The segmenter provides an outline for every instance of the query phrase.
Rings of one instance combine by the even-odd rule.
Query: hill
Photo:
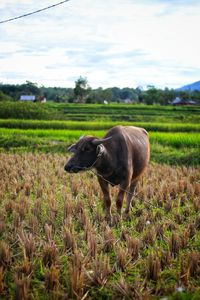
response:
[[[200,81],[196,81],[198,82],[195,82],[191,84],[189,84],[177,89],[177,90],[182,91],[191,91],[191,92],[196,90],[200,91]]]

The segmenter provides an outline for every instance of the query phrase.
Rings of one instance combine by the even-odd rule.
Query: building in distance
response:
[[[36,96],[34,95],[21,95],[20,97],[20,101],[33,101],[33,103],[36,99]]]

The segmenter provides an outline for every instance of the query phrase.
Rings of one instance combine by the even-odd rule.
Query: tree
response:
[[[91,89],[88,84],[87,78],[84,78],[80,76],[75,83],[74,94],[76,98],[77,101],[81,103],[83,103],[85,99],[85,98],[88,94]]]
[[[179,92],[180,98],[183,100],[181,101],[186,101],[190,99],[190,93],[187,91],[181,91]]]
[[[129,99],[132,100],[137,100],[137,95],[135,91],[134,90],[134,89],[126,87],[126,88],[121,89],[120,98],[123,100]]]
[[[196,103],[200,104],[200,91],[196,90],[191,93],[191,98],[192,100],[198,102]]]
[[[21,85],[21,88],[24,94],[32,94],[36,96],[39,96],[40,94],[40,89],[37,84],[38,83],[34,83],[30,81],[26,81],[26,83]]]
[[[163,91],[159,89],[157,89],[153,86],[149,85],[151,86],[148,86],[148,90],[145,92],[144,96],[144,100],[146,104],[151,105],[155,103],[158,104],[164,104]]]
[[[139,103],[143,103],[144,99],[144,94],[142,86],[138,86],[137,88],[136,86],[135,92],[137,96],[137,98],[139,102]]]
[[[95,103],[102,104],[105,102],[103,101],[111,102],[112,100],[112,90],[110,88],[104,89],[100,88],[93,90],[92,90],[86,98],[86,103]]]
[[[12,98],[1,91],[0,92],[0,101],[12,101],[13,99]]]
[[[163,99],[164,105],[168,105],[169,104],[175,99],[176,95],[176,91],[172,89],[168,89],[167,86],[163,91]]]
[[[20,95],[20,87],[22,86],[18,85],[6,84],[1,83],[0,86],[0,91],[1,91],[5,94],[16,100],[18,100]]]
[[[113,87],[112,89],[111,87],[112,95],[112,102],[120,102],[121,100],[120,96],[121,94],[121,89],[117,87]]]
[[[111,88],[107,88],[103,90],[103,101],[111,102],[112,100],[112,92]]]

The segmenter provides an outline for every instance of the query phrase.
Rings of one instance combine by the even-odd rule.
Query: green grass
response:
[[[106,130],[112,127],[120,124],[130,126],[137,126],[145,128],[148,131],[171,132],[200,132],[200,124],[186,123],[163,123],[141,122],[125,122],[107,121],[103,120],[97,121],[75,121],[43,120],[34,120],[4,119],[0,119],[0,127],[5,128],[31,129],[59,129],[82,130]]]
[[[78,138],[82,135],[93,135],[97,137],[103,137],[106,131],[100,130],[68,130],[46,129],[47,130],[41,129],[26,129],[28,130],[20,129],[16,129],[0,128],[0,139],[7,138],[13,139],[11,137],[19,138],[23,137],[32,138],[40,138],[52,141],[70,141]],[[177,148],[182,147],[200,147],[200,133],[191,133],[177,132],[173,133],[159,132],[149,132],[150,140],[153,143],[159,143],[159,144],[172,146]]]
[[[196,165],[200,164],[200,107],[183,107],[161,106],[133,105],[115,104],[103,105],[52,103],[41,104],[35,103],[10,103],[0,103],[0,144],[1,150],[6,149],[12,151],[22,151],[65,152],[68,145],[74,142],[82,135],[93,135],[98,137],[102,137],[108,129],[119,124],[124,125],[131,125],[145,128],[149,133],[151,145],[151,156],[153,161],[174,164],[189,164]]]
[[[200,121],[200,107],[183,107],[161,106],[135,105],[115,104],[104,105],[94,104],[84,104],[48,103],[44,104],[34,103],[12,102],[2,102],[0,105],[0,118],[7,119],[33,119],[46,120],[51,119],[87,121],[92,120],[117,121],[146,122],[180,122],[191,123]]]
[[[47,152],[51,151],[56,152],[66,152],[67,146],[74,142],[82,135],[93,135],[97,137],[103,137],[106,131],[102,130],[85,130],[37,129],[20,129],[0,128],[0,147],[5,149],[16,150],[22,147],[22,149]],[[176,132],[172,133],[166,132],[149,132],[151,147],[151,156],[153,161],[174,164],[191,164],[196,165],[200,164],[200,157],[199,153],[200,145],[200,134],[196,132],[194,133]]]
[[[185,133],[179,132],[174,133],[158,132],[150,132],[150,141],[153,143],[158,143],[162,145],[165,145],[177,148],[186,147],[199,148],[200,150],[200,134],[198,133]]]
[[[14,102],[0,102],[0,118],[5,118],[3,119],[11,118],[24,119],[22,118],[29,119],[51,119],[52,115],[51,112],[51,108],[43,106],[42,104],[38,103],[34,103]]]
[[[47,103],[47,107],[56,111],[63,116],[62,118],[67,120],[68,119],[86,120],[95,120],[96,118],[105,120],[105,119],[114,121],[151,122],[175,122],[184,122],[191,123],[200,121],[200,107],[181,107],[144,105],[136,105],[114,104],[105,105],[93,104],[63,104]]]
[[[161,164],[179,165],[196,166],[200,165],[200,151],[198,147],[182,147],[178,149],[175,147],[171,146],[167,146],[157,143],[152,143],[151,146],[151,161],[157,162]]]

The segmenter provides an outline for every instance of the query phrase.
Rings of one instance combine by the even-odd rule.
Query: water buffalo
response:
[[[79,139],[76,144],[72,145],[67,149],[75,154],[69,159],[64,168],[67,172],[74,173],[92,168],[96,169],[98,180],[102,190],[104,198],[104,206],[107,220],[111,222],[111,199],[109,189],[109,183],[113,186],[119,185],[119,191],[116,200],[116,205],[118,213],[121,215],[121,211],[125,194],[127,199],[125,213],[127,216],[129,212],[134,191],[139,178],[143,173],[148,163],[150,154],[150,148],[148,134],[145,129],[132,126],[115,126],[108,131],[102,140],[92,136],[84,136]]]

